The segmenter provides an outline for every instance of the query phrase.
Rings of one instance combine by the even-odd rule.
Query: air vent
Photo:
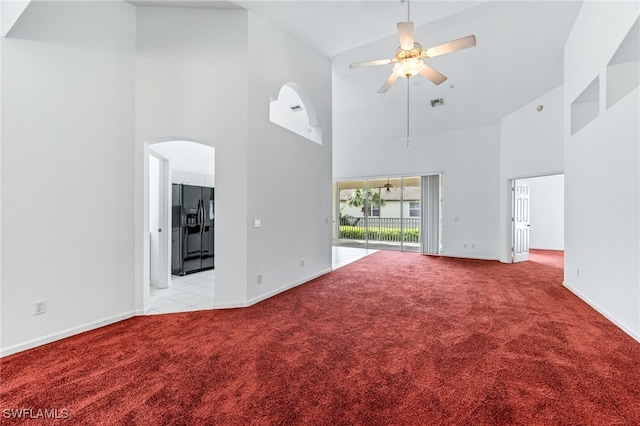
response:
[[[291,106],[290,109],[294,112],[302,111],[303,109],[301,105],[294,105],[296,106]]]
[[[444,99],[442,98],[437,98],[439,99],[434,99],[430,101],[431,107],[436,107],[444,105]]]

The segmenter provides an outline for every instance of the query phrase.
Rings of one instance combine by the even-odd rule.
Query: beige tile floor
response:
[[[172,276],[170,288],[165,289],[151,288],[151,299],[148,309],[144,312],[149,315],[157,314],[183,312],[210,309],[214,308],[215,298],[215,270],[209,270],[184,276]],[[376,250],[334,246],[332,250],[332,268],[336,269],[375,252]]]

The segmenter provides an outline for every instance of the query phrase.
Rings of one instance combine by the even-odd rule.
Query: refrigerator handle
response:
[[[205,231],[206,222],[206,218],[205,214],[206,214],[204,202],[204,200],[201,200],[201,219],[202,223],[201,228],[201,232],[204,233]]]
[[[204,231],[204,216],[203,201],[201,200],[199,201],[198,212],[198,217],[200,229],[200,230],[201,235]]]

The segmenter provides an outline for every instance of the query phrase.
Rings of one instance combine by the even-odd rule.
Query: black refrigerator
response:
[[[182,184],[172,184],[172,264],[171,268],[174,275],[184,275],[214,268],[214,188],[204,187]]]

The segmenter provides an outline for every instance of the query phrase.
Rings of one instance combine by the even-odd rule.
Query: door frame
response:
[[[391,179],[400,181],[399,187],[404,188],[404,180],[416,178],[420,181],[420,188],[421,198],[425,196],[424,178],[437,177],[438,181],[437,200],[433,209],[428,209],[427,204],[423,198],[420,202],[420,232],[418,252],[422,254],[427,254],[440,255],[442,251],[442,208],[441,204],[442,196],[442,185],[444,173],[440,171],[435,172],[413,173],[405,173],[369,176],[353,178],[346,178],[334,179],[332,183],[332,199],[333,203],[332,210],[333,223],[332,236],[332,245],[336,246],[338,242],[340,233],[340,184],[344,182],[362,182],[365,191],[377,188],[370,187],[370,181],[387,180]],[[430,227],[432,231],[437,229],[434,240],[436,248],[427,252],[424,247],[429,246],[425,240],[425,231],[424,227],[428,216],[427,212],[432,213],[436,212],[437,220]],[[404,191],[402,191],[400,198],[400,214],[401,224],[405,214],[404,197]],[[368,204],[365,198],[364,212],[363,218],[366,225],[369,219],[368,210]],[[364,249],[369,249],[369,239],[367,233],[368,226],[365,225],[365,236]],[[402,239],[399,246],[401,251],[405,251],[405,245]]]
[[[511,262],[515,263],[529,260],[530,240],[530,199],[529,186],[528,182],[525,182],[526,179],[514,179],[510,181],[511,209]],[[516,241],[518,237],[517,229],[526,230],[526,250],[518,254],[516,247]],[[518,200],[522,197],[518,197],[519,189],[520,184],[527,189],[526,196],[523,200],[526,200],[526,205],[523,210],[518,204]],[[525,211],[525,220],[518,221],[517,215]],[[522,226],[525,221],[526,225]]]
[[[136,166],[134,191],[135,203],[135,230],[134,243],[136,248],[133,264],[135,279],[134,306],[133,315],[144,315],[150,304],[151,298],[149,282],[150,276],[150,266],[149,262],[150,254],[149,227],[149,158],[152,145],[165,142],[180,141],[197,143],[216,150],[215,146],[206,144],[188,137],[172,136],[168,137],[162,137],[145,140],[135,147],[135,162]],[[167,229],[171,230],[171,218],[170,187],[172,179],[171,170],[167,162],[168,170],[165,174],[165,182],[167,182]],[[167,267],[169,281],[171,276],[170,271],[170,254],[171,246],[169,238],[172,233],[168,232],[164,235],[167,239]],[[218,267],[218,272],[224,268],[224,262],[222,268]],[[222,288],[227,288],[223,284]]]
[[[514,247],[513,215],[515,199],[512,189],[514,186],[516,181],[521,180],[525,180],[558,175],[565,175],[564,171],[555,171],[546,173],[526,175],[523,175],[507,179],[506,192],[507,196],[506,211],[504,226],[506,230],[505,246],[507,257],[500,260],[505,263],[513,263]]]
[[[170,201],[171,179],[171,173],[170,160],[150,148],[149,155],[155,158],[159,161],[159,176],[158,195],[159,217],[159,227],[161,230],[158,240],[159,245],[158,252],[159,253],[157,270],[158,274],[158,280],[157,284],[159,288],[169,288],[171,283],[171,267],[170,263],[171,255],[171,247],[170,243],[171,233],[171,205]],[[151,189],[149,186],[148,197],[150,203]],[[151,283],[151,278],[148,282]]]

